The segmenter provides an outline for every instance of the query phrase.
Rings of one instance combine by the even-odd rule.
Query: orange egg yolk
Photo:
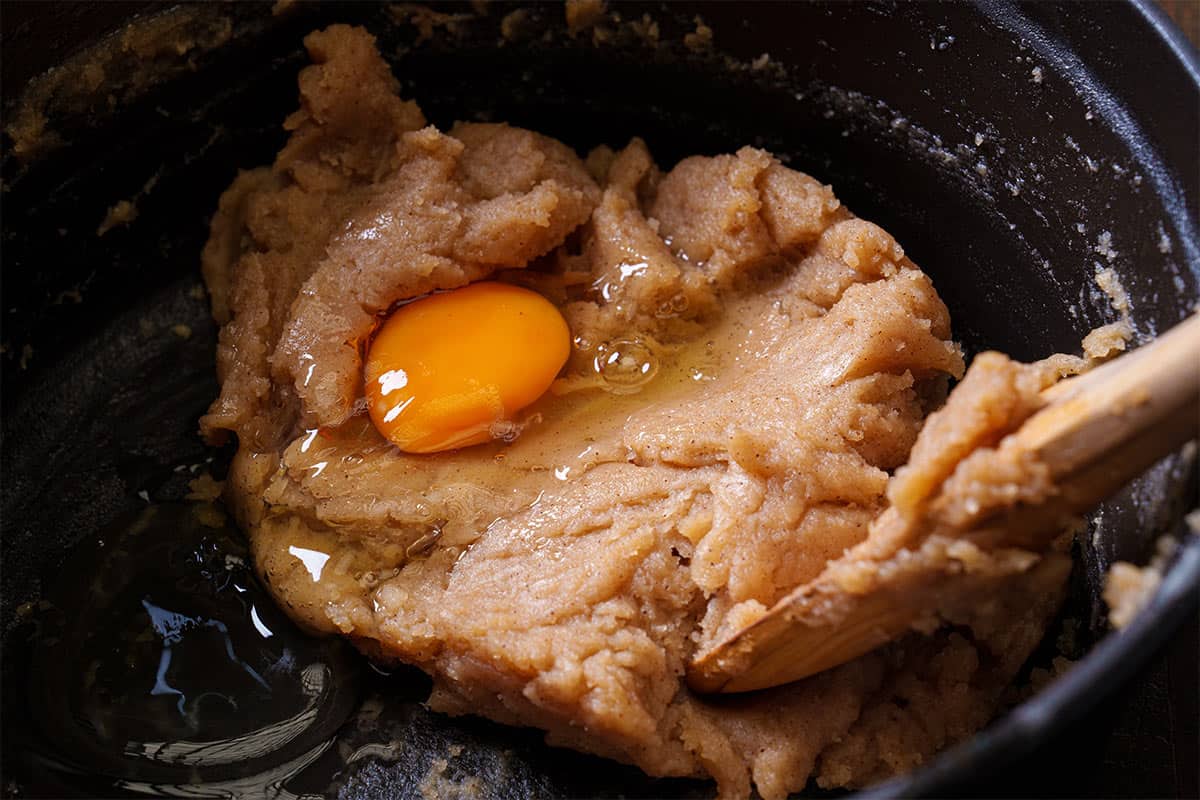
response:
[[[367,355],[364,375],[369,414],[378,432],[406,452],[428,453],[454,449],[490,440],[495,423],[513,419],[516,412],[537,400],[550,386],[570,353],[570,329],[556,307],[542,296],[524,288],[496,282],[481,282],[452,291],[432,295],[397,308],[378,330]]]

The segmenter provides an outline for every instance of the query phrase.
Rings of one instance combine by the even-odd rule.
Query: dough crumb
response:
[[[1157,569],[1150,567],[1140,568],[1127,562],[1115,562],[1109,570],[1102,596],[1109,607],[1108,619],[1111,625],[1118,630],[1124,629],[1148,603],[1161,581],[1161,574]]]
[[[660,38],[660,31],[658,23],[647,14],[644,14],[640,20],[634,20],[629,23],[629,27],[637,37],[643,40],[646,44],[653,45],[658,43]]]
[[[61,291],[54,300],[54,305],[61,305],[69,302],[73,304],[81,304],[83,301],[82,292],[77,288]]]
[[[417,29],[418,35],[415,43],[419,44],[433,39],[440,28],[452,35],[459,34],[459,23],[470,18],[470,14],[455,14],[439,12],[420,4],[405,3],[389,6],[388,12],[396,22],[410,24]]]
[[[687,48],[696,51],[706,49],[712,46],[713,38],[713,30],[705,23],[701,17],[697,15],[694,20],[696,26],[694,31],[685,35],[684,39],[684,43]]]
[[[1131,306],[1128,295],[1114,269],[1110,267],[1098,271],[1095,275],[1095,283],[1109,299],[1112,307],[1121,317],[1116,321],[1094,329],[1084,338],[1082,345],[1085,356],[1092,362],[1102,360],[1124,351],[1134,336],[1134,330],[1129,314]],[[1111,234],[1105,230],[1098,238],[1098,248],[1102,246],[1111,248]]]
[[[585,29],[589,28],[599,21],[606,11],[606,0],[566,0],[565,7],[565,15],[569,34],[574,35]]]
[[[121,200],[109,209],[104,219],[96,230],[96,235],[100,238],[114,228],[127,226],[137,219],[138,210],[135,204],[128,200]]]
[[[1113,628],[1121,630],[1128,626],[1142,609],[1148,605],[1161,583],[1164,569],[1178,543],[1168,535],[1158,538],[1155,553],[1148,564],[1142,568],[1125,561],[1114,562],[1108,571],[1102,597],[1109,607],[1108,619]],[[1194,532],[1200,527],[1200,512],[1193,511],[1185,520]]]
[[[1094,251],[1105,257],[1110,262],[1114,261],[1118,254],[1113,247],[1112,235],[1110,231],[1104,230],[1098,235]]]
[[[210,473],[205,472],[188,482],[189,491],[184,499],[205,502],[212,502],[220,497],[224,486],[223,482],[215,480]]]
[[[1131,309],[1129,297],[1114,269],[1108,268],[1096,272],[1095,281],[1097,285],[1110,299],[1115,310],[1124,315],[1128,314]]]
[[[500,28],[501,35],[505,41],[514,42],[523,36],[530,14],[527,9],[516,9],[503,17],[501,21]]]
[[[23,105],[18,110],[14,120],[4,129],[12,140],[11,152],[20,159],[32,158],[44,149],[48,149],[58,142],[54,133],[48,131],[48,119],[41,111],[28,105]]]
[[[1091,361],[1101,361],[1126,350],[1128,343],[1133,335],[1132,325],[1126,318],[1098,327],[1089,332],[1082,342],[1082,348],[1086,357]]]
[[[423,800],[464,800],[483,797],[483,783],[479,777],[471,776],[457,780],[446,775],[449,764],[447,760],[435,757],[431,763],[429,770],[418,786],[418,791]]]
[[[140,200],[154,189],[160,176],[160,172],[155,172],[151,177],[147,179],[139,191],[127,200],[122,200],[109,209],[105,218],[97,229],[96,236],[103,236],[114,227],[127,226],[137,219],[139,213],[137,205]]]
[[[1172,253],[1172,242],[1164,227],[1162,222],[1159,222],[1158,227],[1159,238],[1157,244],[1158,251],[1164,255]]]

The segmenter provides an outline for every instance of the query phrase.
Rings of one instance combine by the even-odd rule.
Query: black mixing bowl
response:
[[[1020,4],[979,3],[619,4],[602,31],[567,32],[561,5],[441,6],[437,15],[409,6],[204,4],[172,9],[149,4],[6,3],[2,11],[6,140],[3,161],[3,572],[5,793],[25,796],[211,793],[391,797],[472,785],[484,796],[701,796],[707,783],[649,780],[633,769],[543,746],[535,733],[433,715],[420,705],[429,684],[411,671],[377,675],[338,643],[308,641],[268,604],[242,562],[239,537],[181,503],[190,477],[220,470],[228,453],[204,449],[195,422],[217,390],[212,365],[216,330],[197,285],[199,253],[217,197],[239,169],[267,163],[285,138],[279,123],[294,106],[303,34],[330,21],[361,22],[377,34],[404,87],[439,126],[460,118],[505,120],[548,133],[582,150],[644,136],[660,163],[755,143],[834,186],[849,207],[893,232],[937,284],[968,352],[994,347],[1026,360],[1077,348],[1084,333],[1116,316],[1093,275],[1112,266],[1129,292],[1136,334],[1143,340],[1179,321],[1199,299],[1200,67],[1195,52],[1149,2]],[[1196,504],[1194,460],[1175,455],[1098,510],[1076,548],[1078,566],[1063,624],[1086,657],[1056,682],[926,768],[868,790],[866,796],[956,793],[1039,749],[1118,689],[1194,611],[1200,579],[1200,538],[1183,530],[1183,512]],[[1163,534],[1179,542],[1151,606],[1121,634],[1108,634],[1099,593],[1107,566],[1119,558],[1144,563]],[[697,14],[714,33],[712,47],[696,46]],[[1056,652],[1057,629],[1030,666],[1045,665]],[[137,15],[135,28],[110,34]]]

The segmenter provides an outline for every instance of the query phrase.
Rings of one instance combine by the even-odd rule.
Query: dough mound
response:
[[[619,152],[600,147],[583,161],[561,143],[506,125],[459,124],[442,134],[404,99],[368,33],[337,25],[305,39],[314,64],[300,72],[300,109],[286,120],[290,138],[272,166],[241,173],[221,199],[202,264],[221,332],[217,359],[222,392],[201,424],[208,439],[238,438],[225,496],[251,538],[258,571],[283,608],[311,630],[346,635],[375,659],[416,664],[434,676],[433,708],[544,729],[550,742],[630,762],[655,775],[713,776],[723,796],[780,798],[814,780],[822,787],[859,786],[913,767],[983,725],[1058,606],[1066,568],[1061,557],[972,558],[972,587],[990,600],[957,608],[954,628],[909,638],[808,680],[745,696],[701,698],[685,689],[683,667],[704,644],[753,619],[867,537],[869,525],[888,507],[889,473],[907,462],[924,420],[964,368],[947,312],[929,280],[885,231],[842,208],[830,188],[755,149],[684,160],[664,175],[638,139]],[[375,326],[397,302],[486,278],[528,285],[557,304],[570,324],[575,347],[559,382],[493,443],[434,455],[404,455],[381,438],[362,412],[361,356]],[[923,459],[903,473],[900,494],[943,482],[951,467],[917,445]],[[930,539],[913,552],[953,573],[964,554]],[[604,373],[613,352],[646,366],[634,376]]]

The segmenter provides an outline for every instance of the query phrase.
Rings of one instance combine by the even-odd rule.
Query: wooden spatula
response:
[[[1046,404],[1009,436],[1048,467],[1057,491],[1036,505],[1020,505],[987,522],[984,530],[963,536],[984,547],[1017,547],[1040,551],[1062,532],[1064,521],[1091,508],[1168,453],[1200,434],[1200,315],[1194,315],[1153,342],[1083,374],[1055,384],[1040,394]],[[764,616],[699,653],[687,670],[688,685],[697,692],[737,692],[766,688],[804,678],[857,657],[911,630],[916,622],[936,612],[940,589],[937,580],[885,580],[856,595],[831,577],[839,565],[835,559],[820,576],[781,599]],[[878,519],[871,535],[900,531],[911,523],[891,508]]]

